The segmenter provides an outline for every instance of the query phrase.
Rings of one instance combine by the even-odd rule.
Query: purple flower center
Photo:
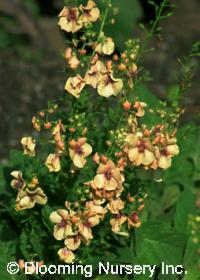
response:
[[[107,170],[104,174],[107,180],[111,180],[112,176],[112,172],[109,170]]]

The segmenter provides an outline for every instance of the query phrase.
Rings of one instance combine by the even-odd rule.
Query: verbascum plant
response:
[[[65,91],[64,95],[57,103],[49,101],[49,106],[32,119],[33,127],[38,133],[37,141],[31,137],[23,137],[21,141],[24,151],[24,157],[33,159],[37,166],[31,169],[25,165],[11,173],[12,177],[11,186],[17,193],[15,211],[31,211],[34,206],[40,214],[40,206],[48,204],[52,210],[49,219],[54,226],[52,234],[57,241],[62,241],[62,246],[57,252],[61,261],[68,263],[82,260],[81,249],[92,245],[94,239],[99,238],[99,232],[103,232],[105,227],[109,227],[110,233],[130,241],[131,232],[142,226],[141,214],[145,205],[146,191],[139,182],[138,170],[152,174],[152,180],[163,180],[154,176],[171,167],[173,158],[180,153],[176,138],[177,122],[182,110],[177,107],[173,110],[151,108],[149,104],[138,96],[138,87],[143,81],[143,68],[140,58],[144,50],[142,45],[138,39],[129,39],[125,44],[124,50],[119,52],[111,35],[106,33],[104,29],[109,15],[113,19],[111,2],[107,0],[107,6],[105,10],[101,9],[95,1],[89,0],[85,5],[73,6],[64,6],[58,17],[58,25],[67,36],[67,45],[63,55],[67,68],[67,75],[64,87]],[[150,124],[147,119],[153,120]]]

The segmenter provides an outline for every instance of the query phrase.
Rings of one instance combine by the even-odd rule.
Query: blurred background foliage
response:
[[[21,136],[33,133],[31,126],[31,117],[39,110],[45,106],[49,98],[55,99],[63,94],[63,87],[66,79],[65,66],[63,55],[66,45],[64,34],[59,29],[57,25],[57,16],[63,5],[64,0],[0,0],[0,113],[1,117],[0,128],[0,162],[7,162],[9,149],[18,147]],[[200,20],[199,22],[200,6],[199,0],[176,0],[175,4],[174,15],[163,22],[161,26],[163,30],[160,36],[155,36],[149,44],[157,50],[144,56],[144,64],[150,73],[152,78],[148,85],[152,92],[164,101],[175,93],[180,77],[180,65],[176,59],[187,56],[193,43],[199,40]],[[116,26],[106,27],[106,33],[112,35],[118,44],[118,52],[122,49],[124,41],[129,37],[144,39],[145,35],[137,23],[142,22],[145,26],[155,18],[154,7],[145,0],[113,0],[113,6],[121,12],[116,17]],[[184,121],[199,113],[200,109],[199,88],[199,76],[198,61],[194,58],[192,63],[197,67],[190,92],[185,99],[186,113],[184,117]],[[155,1],[158,5],[162,0]],[[171,12],[167,10],[165,13]]]

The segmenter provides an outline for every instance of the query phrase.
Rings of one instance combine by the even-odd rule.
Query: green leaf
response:
[[[188,222],[189,214],[195,214],[196,210],[195,205],[195,197],[191,190],[189,189],[185,189],[181,194],[179,198],[176,206],[176,210],[174,220],[174,224],[176,229],[182,232],[183,232],[187,233],[188,229]]]
[[[144,223],[140,229],[136,231],[136,254],[138,259],[140,263],[146,264],[158,265],[162,262],[173,264],[180,264],[183,256],[183,253],[186,241],[186,237],[184,233],[179,232],[174,229],[169,227],[167,224],[159,222],[154,222],[153,221]]]
[[[0,279],[7,280],[16,279],[20,279],[15,275],[10,275],[7,271],[6,269],[9,262],[15,262],[17,261],[16,257],[17,247],[17,237],[16,233],[11,227],[6,220],[1,220],[0,229],[0,241],[1,239],[0,246]]]
[[[42,220],[45,226],[49,232],[51,234],[52,234],[53,224],[50,220],[49,218],[50,214],[54,211],[53,210],[49,205],[45,205],[42,209],[41,214],[42,212]]]
[[[198,245],[193,242],[192,243],[192,238],[189,238],[186,248],[185,253],[183,260],[183,264],[186,269],[195,263],[197,263],[197,256],[198,258],[197,253]]]
[[[120,280],[123,279],[119,276],[114,275],[110,274],[106,275],[100,275],[95,278],[95,280]]]
[[[179,280],[179,277],[176,275],[169,275],[171,274],[165,275],[163,274],[159,274],[158,279],[161,280]]]
[[[31,259],[30,258],[31,247],[30,244],[29,240],[28,231],[24,228],[23,228],[21,233],[19,237],[20,243],[20,250],[23,255],[23,257],[27,260]]]
[[[200,280],[200,273],[197,267],[197,266],[196,262],[195,264],[192,264],[187,270],[187,274],[184,276],[183,280]]]
[[[117,258],[117,262],[120,263],[129,263],[127,264],[134,263],[136,261],[136,257],[133,251],[134,250],[130,250],[132,249],[128,247],[118,247],[116,251],[118,256]]]

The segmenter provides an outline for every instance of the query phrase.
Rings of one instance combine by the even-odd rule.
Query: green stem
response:
[[[149,32],[147,32],[147,35],[143,45],[138,56],[137,61],[139,61],[141,57],[142,57],[145,52],[147,48],[147,46],[150,40],[153,36],[153,35],[155,32],[158,25],[158,24],[162,18],[162,14],[165,7],[167,6],[168,0],[164,0],[161,4],[158,11],[156,15],[155,21],[153,23]]]
[[[108,15],[109,7],[110,9],[111,0],[108,0],[107,6],[103,17],[99,31],[97,38],[97,43],[98,43],[101,36],[101,34],[103,30],[106,20],[106,19]],[[91,56],[88,67],[86,73],[89,69],[90,64],[92,60],[92,58],[93,58],[96,51],[95,52],[95,47],[94,49]]]

